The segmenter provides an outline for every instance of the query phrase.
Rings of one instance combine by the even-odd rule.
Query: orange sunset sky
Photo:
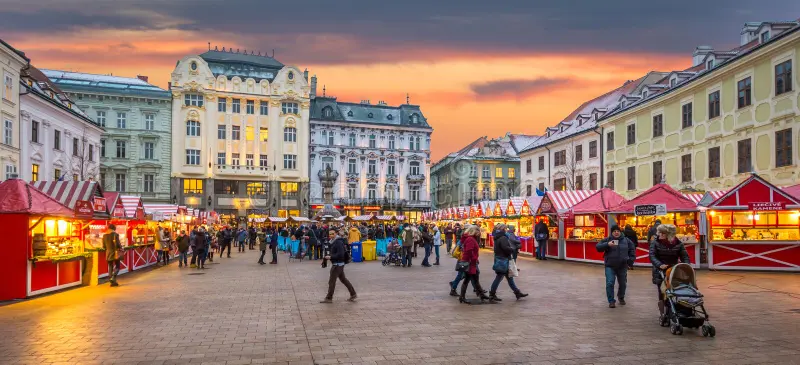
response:
[[[509,133],[540,134],[545,127],[557,123],[581,103],[653,70],[668,71],[689,67],[694,46],[708,44],[720,49],[736,47],[743,22],[794,19],[800,14],[800,4],[777,0],[774,7],[739,0],[698,2],[681,1],[650,5],[630,1],[546,3],[531,1],[510,1],[502,8],[472,1],[452,2],[408,1],[387,3],[377,8],[376,2],[362,1],[333,2],[301,1],[288,4],[266,1],[193,2],[60,0],[11,3],[0,10],[0,37],[28,55],[36,67],[125,76],[148,75],[151,83],[165,88],[176,61],[186,55],[203,53],[209,46],[273,52],[277,60],[307,69],[319,79],[318,94],[325,84],[328,93],[344,101],[383,100],[392,105],[404,103],[408,92],[412,103],[420,105],[433,128],[432,157],[434,161],[483,135],[494,137]]]

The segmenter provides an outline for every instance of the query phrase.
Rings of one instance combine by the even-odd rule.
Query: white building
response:
[[[350,216],[374,213],[388,215],[404,215],[413,221],[419,221],[422,213],[430,208],[429,182],[430,178],[430,143],[433,130],[422,113],[419,106],[407,103],[399,106],[390,106],[381,101],[374,105],[367,100],[357,103],[342,102],[333,97],[315,97],[316,78],[312,78],[311,145],[310,157],[311,167],[311,200],[314,208],[321,209],[324,202],[322,186],[328,186],[335,206]],[[332,173],[325,173],[329,167]]]
[[[306,76],[298,68],[284,65],[273,58],[251,53],[226,51],[223,47],[223,51],[212,50],[196,56],[187,56],[180,60],[171,76],[171,89],[173,96],[172,125],[172,179],[173,199],[176,203],[196,208],[217,210],[225,219],[252,214],[260,214],[273,216],[306,215],[308,206],[307,193],[308,178],[309,114],[309,87]]]
[[[0,102],[0,137],[0,180],[8,179],[19,174],[20,161],[19,120],[20,105],[19,100],[20,70],[29,63],[29,59],[22,53],[0,39],[0,75],[3,81],[2,99]]]
[[[532,196],[537,188],[542,191],[546,188],[550,190],[596,190],[602,188],[605,184],[603,166],[601,155],[604,151],[600,128],[597,123],[598,119],[627,102],[637,98],[630,95],[640,95],[647,85],[651,85],[664,77],[667,73],[651,72],[635,81],[627,81],[620,87],[584,103],[555,126],[546,128],[542,136],[536,139],[519,153],[522,190],[523,195]]]
[[[101,137],[103,129],[86,115],[72,100],[37,68],[30,66],[22,71],[20,83],[22,90],[20,100],[21,130],[21,157],[20,178],[29,181],[53,181],[62,178],[82,181],[99,179],[100,171]]]

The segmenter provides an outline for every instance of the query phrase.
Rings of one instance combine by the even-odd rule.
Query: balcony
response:
[[[228,165],[213,165],[213,173],[216,175],[241,176],[247,176],[266,177],[270,171],[269,167],[263,166]]]
[[[409,174],[408,173],[407,178],[408,183],[423,183],[425,180],[425,175],[419,174]]]

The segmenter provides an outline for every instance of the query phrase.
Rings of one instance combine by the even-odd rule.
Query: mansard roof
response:
[[[392,106],[385,104],[377,104],[342,102],[338,101],[335,97],[318,97],[312,99],[310,119],[322,121],[336,121],[348,123],[381,125],[388,126],[398,126],[433,130],[418,105],[404,104],[397,106]],[[325,110],[331,110],[331,115],[326,115]]]
[[[168,91],[158,87],[138,78],[134,78],[64,71],[43,69],[42,73],[48,77],[53,83],[62,89],[71,92],[97,93],[139,97],[148,98],[171,99],[171,95]]]
[[[243,79],[252,78],[258,81],[265,79],[273,81],[278,71],[282,69],[285,65],[272,57],[245,51],[241,52],[238,50],[234,53],[231,48],[229,51],[220,51],[215,48],[199,55],[203,60],[207,62],[209,68],[215,76],[223,75],[229,78],[237,76]]]
[[[32,65],[23,69],[20,75],[20,81],[22,85],[28,89],[30,93],[50,103],[87,123],[97,126],[97,124],[90,118],[53,82],[41,71]]]

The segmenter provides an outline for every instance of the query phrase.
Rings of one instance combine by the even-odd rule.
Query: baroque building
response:
[[[52,70],[42,70],[46,75],[75,102],[97,124],[105,129],[98,152],[100,161],[99,180],[104,190],[142,196],[142,201],[154,203],[170,203],[171,137],[171,124],[172,98],[168,91],[148,83],[147,75],[133,78]]]
[[[308,167],[310,91],[306,74],[294,66],[285,66],[270,56],[215,48],[199,55],[185,57],[178,62],[171,76],[172,108],[172,176],[173,202],[195,208],[216,210],[224,220],[254,214],[276,216],[299,216],[308,214]]]
[[[20,71],[28,65],[30,61],[23,52],[19,51],[0,39],[0,75],[3,79],[3,86],[0,104],[0,132],[2,132],[0,143],[0,180],[8,179],[19,175],[20,161],[19,119],[20,105]]]
[[[431,127],[418,106],[407,103],[397,106],[391,106],[381,101],[374,105],[367,100],[356,103],[338,101],[335,97],[315,96],[316,78],[312,78],[311,139],[310,155],[311,175],[311,199],[314,210],[322,210],[325,193],[331,193],[335,207],[350,216],[370,214],[389,215],[404,215],[411,221],[421,221],[421,213],[430,209],[429,187]]]
[[[509,133],[501,137],[490,139],[484,136],[477,139],[460,150],[449,154],[431,167],[431,181],[432,201],[434,209],[440,209],[474,204],[483,200],[491,200],[508,198],[519,194],[519,151],[524,147],[530,144],[538,137],[534,136]]]

